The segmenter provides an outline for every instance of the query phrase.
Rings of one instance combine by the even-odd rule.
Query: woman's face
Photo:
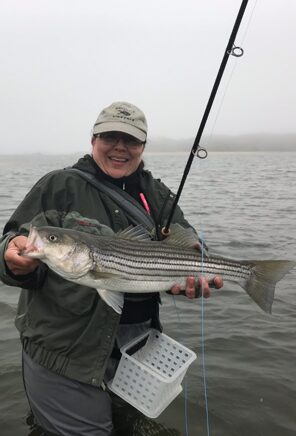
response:
[[[92,138],[93,153],[92,154],[95,161],[103,172],[114,178],[120,178],[131,174],[136,171],[142,159],[142,155],[144,150],[144,144],[133,137],[124,133],[118,132],[106,132]]]

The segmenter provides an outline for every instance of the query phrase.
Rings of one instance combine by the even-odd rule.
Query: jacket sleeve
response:
[[[35,271],[29,274],[25,275],[14,275],[7,267],[4,258],[4,254],[6,250],[8,244],[17,234],[9,233],[3,236],[0,241],[0,277],[1,281],[7,285],[11,286],[20,287],[27,289],[32,289],[40,286],[44,279],[47,269],[46,264],[41,264]]]

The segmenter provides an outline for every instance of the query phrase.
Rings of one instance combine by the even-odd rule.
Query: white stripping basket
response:
[[[121,348],[122,357],[114,377],[108,384],[109,389],[150,418],[156,418],[171,402],[182,390],[181,383],[189,366],[196,358],[196,354],[192,351],[159,331],[152,329],[147,333],[143,334],[130,342]]]

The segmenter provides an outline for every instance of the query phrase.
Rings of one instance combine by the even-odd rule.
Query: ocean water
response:
[[[264,436],[294,436],[296,432],[296,268],[277,285],[272,315],[267,315],[256,306],[242,289],[226,282],[222,290],[213,290],[209,300],[187,300],[183,297],[164,296],[161,316],[165,333],[197,352],[198,358],[187,372],[183,392],[154,423],[139,423],[133,435]],[[296,153],[210,153],[206,161],[195,160],[180,200],[185,215],[198,230],[212,252],[238,259],[285,259],[296,260]],[[4,436],[27,436],[32,433],[25,421],[28,408],[21,380],[20,347],[14,320],[19,290],[0,283],[0,433]],[[73,164],[78,156],[5,156],[0,157],[0,229],[34,182],[47,171]],[[177,190],[188,155],[182,153],[146,155],[145,162],[147,167],[173,189]]]

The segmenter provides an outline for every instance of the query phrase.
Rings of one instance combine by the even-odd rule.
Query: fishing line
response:
[[[242,0],[242,2],[235,21],[233,28],[222,59],[211,93],[207,104],[193,145],[186,165],[184,171],[179,187],[170,212],[165,226],[162,230],[163,236],[166,237],[169,233],[169,228],[178,202],[191,166],[194,157],[197,156],[201,159],[207,158],[207,151],[201,148],[199,143],[214,101],[218,89],[229,57],[231,55],[239,57],[243,54],[243,50],[239,47],[235,46],[234,42],[243,17],[248,1],[249,0]]]
[[[246,8],[248,0],[243,0],[242,2],[234,25],[212,90],[203,116],[193,145],[174,201],[166,224],[162,231],[164,237],[168,236],[170,232],[169,227],[182,191],[187,177],[189,173],[194,157],[197,156],[202,160],[207,157],[207,151],[200,147],[200,141],[221,80],[230,54],[235,57],[241,57],[244,52],[242,48],[235,45],[235,39]],[[205,313],[203,292],[204,290],[204,243],[203,233],[201,229],[200,233],[201,249],[201,275],[202,279],[201,284],[201,344],[202,366],[205,405],[207,429],[207,435],[210,436],[209,413],[208,403],[207,384],[205,356],[205,332],[204,325]],[[228,82],[223,94],[221,102],[216,115],[212,129],[211,137],[215,126],[228,88],[236,66],[236,62],[230,74]],[[187,392],[186,377],[185,379],[185,429],[186,435],[188,435]],[[243,40],[245,39],[257,2],[256,1],[247,24]],[[178,318],[180,325],[180,319],[175,300],[175,298],[173,298]]]
[[[249,30],[249,27],[253,18],[253,17],[258,0],[255,0],[254,4],[251,11],[250,15],[247,22],[246,27],[241,40],[241,44],[239,45],[243,45],[244,42],[246,37]]]
[[[223,106],[229,87],[234,75],[234,73],[238,65],[237,59],[236,59],[232,67],[226,84],[219,104],[218,109],[215,116],[209,136],[208,143],[208,145],[210,145],[213,139],[213,134],[216,127],[217,122]],[[243,46],[245,40],[247,36],[251,22],[252,21],[255,10],[258,0],[255,0],[254,4],[251,11],[250,15],[247,21],[246,27],[243,33],[243,35],[241,39],[240,47]],[[234,56],[237,57],[241,57],[239,56]]]
[[[205,310],[203,293],[204,287],[204,280],[202,280],[201,290],[202,294],[201,299],[201,347],[202,367],[203,379],[204,395],[205,407],[206,417],[207,431],[207,435],[210,436],[209,413],[208,403],[207,386],[206,368],[205,357]],[[204,242],[203,231],[201,230],[199,235],[201,242],[201,266],[202,264],[201,271],[201,277],[204,278]]]
[[[203,234],[203,227],[202,222],[200,226],[201,229],[199,233],[199,239],[201,243],[201,277],[202,277],[200,290],[201,294],[201,348],[202,375],[205,406],[207,436],[210,436],[209,409],[208,405],[207,384],[206,370],[205,355],[205,307],[203,294],[204,290],[204,262],[205,246]],[[185,431],[185,435],[189,436],[188,423],[189,425],[188,410],[188,394],[187,375],[185,375],[184,380],[184,411]],[[174,295],[172,295],[176,313],[178,320],[178,324],[181,331],[181,324],[180,313],[176,303],[176,299]],[[197,256],[199,253],[197,250]]]
[[[204,259],[206,248],[204,237],[204,225],[201,216],[198,212],[199,220],[198,228],[200,229],[198,233],[199,239],[201,243],[201,279],[202,277],[201,286],[201,293],[200,316],[200,345],[201,355],[202,377],[203,391],[205,406],[206,427],[207,431],[207,436],[210,436],[210,426],[209,413],[208,396],[207,379],[205,354],[205,306],[205,298],[203,297],[204,285],[205,274],[204,265]],[[199,173],[202,180],[206,178],[202,175],[205,168],[204,163],[201,159],[201,161],[196,161],[196,165],[200,165],[204,167],[199,170]],[[204,210],[203,203],[203,199],[201,196],[199,199],[199,211]]]
[[[201,353],[202,369],[203,385],[204,393],[205,409],[206,419],[207,435],[210,436],[210,428],[209,411],[208,396],[207,379],[206,362],[205,355],[206,357],[205,346],[205,303],[203,295],[204,283],[202,279],[202,285],[201,289],[202,293],[201,302]],[[214,120],[210,135],[210,139],[212,139],[214,130],[216,126],[218,118],[220,113],[228,90],[238,63],[235,62],[231,70],[227,83],[225,87],[219,107]],[[201,277],[204,278],[204,254],[205,250],[203,229],[203,225],[201,222],[200,226],[199,236],[201,243]],[[250,24],[257,4],[257,0],[255,2],[248,20],[245,31],[243,35],[241,45],[242,45],[247,35]],[[241,48],[241,51],[234,54],[235,57],[239,57],[244,54]],[[202,203],[203,202],[199,201],[200,210],[203,210]],[[237,50],[238,48],[234,45],[232,50]]]
[[[184,382],[184,411],[185,431],[185,436],[189,436],[188,427],[188,400],[187,381],[187,376],[185,373]],[[176,300],[174,295],[172,295],[176,313],[177,315],[179,327],[179,329],[181,325],[181,321],[179,312],[177,307]]]

